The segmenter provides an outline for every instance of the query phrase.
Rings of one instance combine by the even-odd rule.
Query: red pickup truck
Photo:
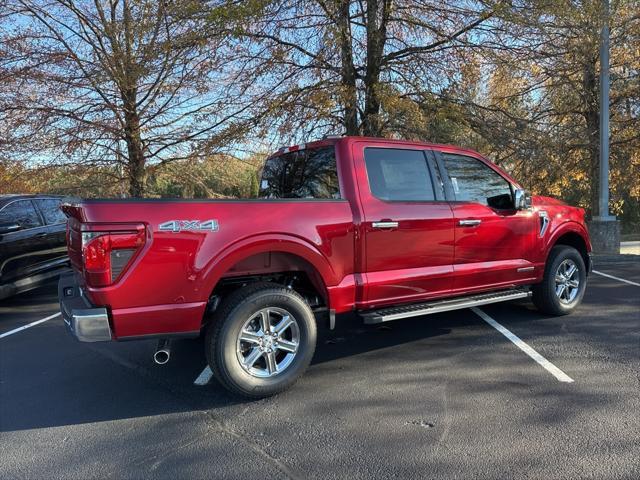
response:
[[[536,307],[551,315],[566,315],[581,302],[591,267],[591,247],[583,211],[547,197],[531,197],[513,178],[475,152],[451,146],[361,137],[340,137],[282,149],[265,161],[258,200],[69,200],[61,207],[68,217],[67,244],[74,273],[60,279],[59,292],[62,314],[72,334],[83,342],[159,338],[155,359],[161,364],[169,359],[169,338],[205,335],[205,352],[210,367],[223,385],[239,394],[253,398],[274,394],[290,386],[308,367],[315,349],[317,324],[323,318],[333,328],[337,314],[354,311],[369,324],[533,296]]]

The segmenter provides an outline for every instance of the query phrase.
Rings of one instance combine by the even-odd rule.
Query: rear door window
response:
[[[36,201],[41,212],[42,213],[47,224],[58,224],[66,222],[66,217],[60,209],[60,200],[56,199],[38,199]]]
[[[340,193],[335,152],[335,148],[331,146],[320,148],[299,150],[268,159],[263,170],[259,196],[263,198],[302,199],[340,199]]]
[[[32,228],[41,226],[41,220],[31,200],[20,200],[7,204],[0,212],[0,223],[18,223],[22,229]]]
[[[435,201],[434,187],[424,151],[418,150],[383,148],[366,148],[364,154],[369,184],[372,194],[379,199],[387,201]]]

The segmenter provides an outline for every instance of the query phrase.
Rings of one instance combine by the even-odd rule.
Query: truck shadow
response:
[[[206,365],[203,353],[204,346],[202,339],[174,341],[171,361],[163,366],[155,365],[152,360],[155,342],[149,341],[96,344],[81,344],[69,336],[60,322],[56,320],[42,325],[14,342],[6,342],[0,354],[2,366],[2,407],[0,411],[0,431],[4,432],[29,429],[90,423],[210,409],[232,408],[253,402],[227,393],[214,378],[205,386],[195,386],[193,382]],[[408,320],[394,326],[363,326],[355,316],[348,315],[340,319],[339,327],[334,332],[320,328],[318,342],[312,365],[329,364],[342,359],[448,334],[450,329],[447,325],[454,317],[434,316],[433,321],[421,319]]]
[[[99,344],[81,344],[69,337],[61,322],[51,321],[10,342],[5,342],[0,352],[1,382],[0,431],[4,432],[194,412],[209,411],[213,416],[230,417],[254,403],[272,400],[249,401],[227,393],[213,378],[206,386],[195,386],[193,382],[206,365],[202,340],[181,340],[174,343],[171,362],[164,366],[156,366],[151,360],[155,341]],[[510,350],[496,347],[508,342],[468,310],[403,320],[375,326],[366,326],[354,315],[339,316],[336,331],[320,328],[317,348],[309,372],[292,390],[276,397],[274,402],[312,401],[317,392],[333,391],[336,382],[349,381],[376,382],[376,369],[384,368],[394,372],[413,372],[410,382],[422,380],[433,385],[446,380],[447,365],[456,362],[455,374],[462,383],[467,373],[484,367],[501,368],[514,358],[529,365],[531,360]],[[565,326],[563,321],[546,322],[550,319],[534,311],[527,302],[520,302],[491,307],[509,319],[508,328],[544,322],[549,331],[537,337],[556,335]],[[570,319],[574,323],[596,311],[610,309],[612,299],[624,305],[618,289],[599,288],[603,297],[588,300],[578,313]],[[602,315],[593,326],[594,330],[606,329],[610,337],[625,345],[636,340],[628,334],[630,325],[611,315]],[[402,388],[402,375],[396,374],[385,381],[399,383],[398,388]],[[484,388],[475,382],[463,389]],[[589,326],[581,325],[581,330],[589,330]],[[500,388],[496,382],[490,388]]]

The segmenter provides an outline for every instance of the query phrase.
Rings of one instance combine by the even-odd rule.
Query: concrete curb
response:
[[[597,269],[597,265],[606,264],[616,263],[621,264],[638,264],[640,267],[640,255],[628,254],[593,254],[593,262],[596,269]]]

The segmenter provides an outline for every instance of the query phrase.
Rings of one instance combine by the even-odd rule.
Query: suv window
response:
[[[0,223],[18,223],[22,229],[26,229],[41,226],[41,221],[31,201],[32,200],[18,200],[5,206],[0,212]]]
[[[513,208],[512,192],[509,182],[485,164],[478,160],[467,156],[443,153],[443,160],[451,182],[456,201],[477,202],[498,209],[506,209]]]
[[[306,149],[288,153],[268,159],[264,166],[259,196],[263,198],[302,198],[325,199],[340,199],[340,192],[336,165],[335,148],[332,146],[313,149]]]
[[[364,154],[368,178],[371,191],[376,198],[389,201],[435,201],[434,189],[425,154],[422,150],[393,149],[389,148],[366,148]]]
[[[42,213],[47,224],[57,224],[66,222],[66,217],[63,212],[59,209],[61,201],[57,199],[38,199],[36,201]]]

